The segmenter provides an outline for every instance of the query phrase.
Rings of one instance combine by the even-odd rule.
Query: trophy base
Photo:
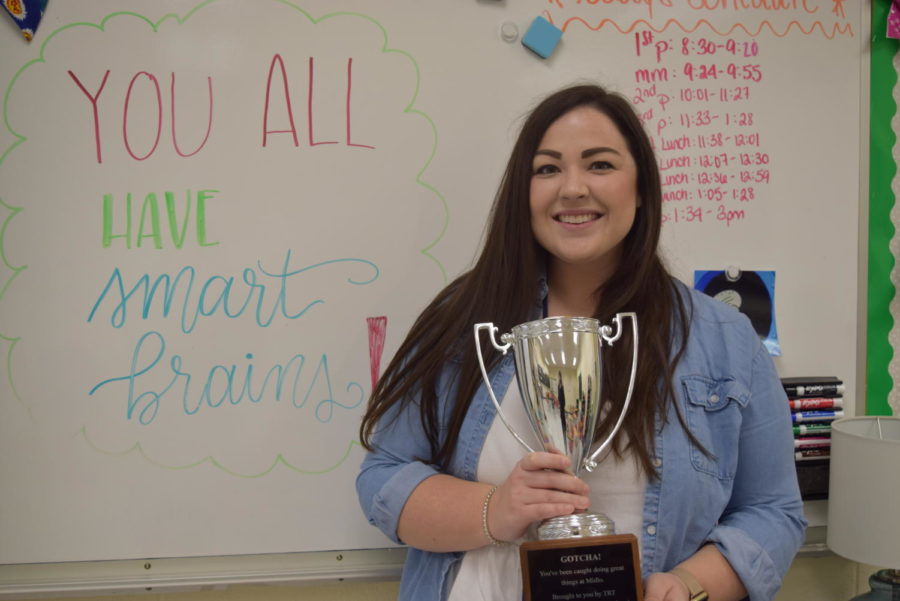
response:
[[[523,543],[520,548],[520,558],[522,568],[524,601],[565,601],[574,600],[643,601],[643,592],[636,536],[629,534],[624,534],[534,541]]]
[[[583,512],[550,518],[541,522],[537,529],[538,540],[553,540],[611,535],[615,534],[614,522],[603,513]]]

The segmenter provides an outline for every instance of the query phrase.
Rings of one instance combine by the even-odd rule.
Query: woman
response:
[[[361,440],[369,451],[356,484],[366,517],[394,540],[411,546],[401,582],[401,599],[521,599],[517,546],[534,522],[592,507],[612,516],[618,533],[633,532],[639,540],[646,601],[685,601],[701,586],[712,599],[771,599],[801,542],[805,525],[793,462],[789,409],[771,361],[745,316],[684,286],[668,274],[657,253],[661,221],[661,182],[650,142],[628,101],[593,85],[565,88],[542,101],[524,122],[495,201],[483,249],[474,267],[446,287],[418,318],[374,392],[361,426]],[[593,316],[605,323],[620,311],[634,311],[642,325],[633,405],[600,470],[576,478],[566,457],[546,452],[526,453],[494,417],[495,411],[480,378],[471,331],[474,323],[493,322],[503,333],[520,323],[550,315]],[[630,340],[605,355],[604,398],[610,407],[598,424],[598,441],[609,431],[623,403],[631,357]],[[487,358],[493,387],[511,421],[527,424],[514,380],[513,358],[494,352]]]

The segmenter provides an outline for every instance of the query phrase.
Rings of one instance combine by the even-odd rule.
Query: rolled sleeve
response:
[[[362,508],[369,522],[377,527],[395,543],[402,543],[397,534],[397,527],[401,513],[412,491],[425,479],[438,473],[435,468],[421,462],[414,462],[392,468],[367,466],[368,457],[363,463],[362,469],[357,479],[357,488]]]
[[[735,527],[721,525],[716,527],[709,539],[723,554],[740,578],[748,593],[748,598],[752,601],[771,600],[780,588],[783,577],[783,571],[779,569],[765,550],[743,530]]]
[[[421,414],[418,400],[393,406],[381,419],[371,441],[373,450],[367,453],[362,462],[356,482],[357,493],[364,514],[370,523],[376,526],[394,542],[401,542],[397,535],[397,526],[404,507],[413,490],[425,479],[438,473],[437,467],[426,462],[432,452],[421,425]]]
[[[769,600],[775,595],[802,541],[806,525],[794,464],[789,406],[771,360],[761,344],[753,359],[750,401],[744,409],[738,465],[730,502],[725,512],[709,537],[719,548],[742,580],[752,601]]]

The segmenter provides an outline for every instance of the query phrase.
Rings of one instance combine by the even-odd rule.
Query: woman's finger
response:
[[[525,471],[534,471],[548,469],[562,471],[568,471],[571,467],[571,460],[566,456],[561,454],[545,452],[534,452],[526,455],[520,460],[519,464]]]
[[[523,476],[523,480],[526,485],[532,488],[555,490],[585,496],[589,494],[589,487],[584,481],[571,474],[550,470],[543,470],[539,472],[528,472]]]

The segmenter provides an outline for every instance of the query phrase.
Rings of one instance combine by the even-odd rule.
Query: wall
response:
[[[679,277],[690,282],[693,269],[733,266],[778,271],[777,316],[784,355],[777,362],[784,376],[834,372],[856,390],[858,159],[861,89],[830,82],[864,79],[861,11],[831,15],[829,2],[815,3],[820,14],[674,10],[637,5],[608,13],[603,5],[473,2],[447,10],[439,2],[343,3],[338,15],[332,2],[259,2],[251,16],[231,2],[138,2],[53,3],[34,43],[3,54],[0,73],[6,86],[0,190],[5,212],[1,334],[6,358],[0,405],[0,477],[6,485],[5,510],[0,516],[0,563],[364,548],[388,544],[358,516],[351,483],[361,453],[353,438],[361,400],[370,388],[381,333],[387,358],[422,302],[470,261],[518,116],[546,91],[584,76],[601,81],[633,98],[655,140],[668,186],[663,244]],[[269,296],[279,319],[273,328],[250,310],[184,322],[103,296],[117,272],[133,284],[143,274],[177,273],[188,264],[217,286],[229,275],[305,269],[303,286]],[[309,358],[300,385],[281,406],[271,392],[264,402],[225,403],[228,366],[267,368],[297,355]],[[562,45],[547,62],[499,38],[500,24],[513,23],[522,31],[541,11],[567,30]],[[188,208],[180,203],[171,222],[165,191],[184,204],[192,189],[195,212],[206,190],[204,219],[158,236]],[[292,139],[286,89],[297,102],[298,138]],[[153,87],[175,98],[176,75],[186,103],[164,104]],[[129,193],[134,196],[131,238],[122,235]],[[836,283],[813,304],[808,295],[824,282]],[[834,160],[833,139],[841,139],[843,160]],[[366,320],[388,317],[386,333]],[[188,365],[196,378],[188,394]]]

